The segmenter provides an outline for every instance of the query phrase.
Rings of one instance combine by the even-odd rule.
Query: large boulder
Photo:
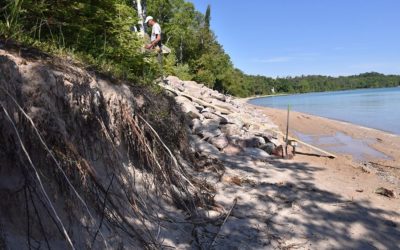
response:
[[[244,148],[242,152],[241,153],[242,155],[249,156],[255,159],[259,160],[263,160],[271,156],[268,153],[261,149],[257,148]]]
[[[197,124],[196,125],[193,130],[193,133],[200,136],[201,137],[205,140],[207,140],[211,138],[216,137],[222,134],[221,130],[219,128],[219,122],[214,120],[205,119],[201,124],[200,126],[199,126],[197,121],[193,121]]]
[[[260,147],[260,149],[264,150],[266,152],[270,155],[271,155],[275,152],[276,146],[275,144],[274,146],[274,143],[269,142],[265,144]]]
[[[227,115],[233,112],[239,112],[239,110],[234,107],[230,104],[214,99],[213,98],[212,104],[217,107],[222,109],[224,110],[220,110],[221,113]]]
[[[207,103],[211,103],[210,104],[214,102],[214,99],[210,97],[204,96],[203,96],[199,99],[201,99]]]
[[[220,129],[214,129],[205,127],[204,126],[198,134],[199,135],[204,139],[207,140],[214,137],[220,136],[222,133]]]
[[[265,144],[266,142],[264,138],[263,137],[255,136],[250,136],[252,137],[245,138],[246,147],[259,147]]]
[[[234,114],[230,114],[225,116],[224,117],[228,120],[228,124],[233,124],[237,125],[240,129],[244,126],[244,122],[242,120],[239,116],[240,115]]]
[[[236,155],[238,155],[240,152],[241,154],[242,148],[236,145],[230,144],[229,144],[223,149],[223,153],[229,156]]]
[[[201,139],[197,136],[195,135],[190,135],[190,144],[192,151],[199,153],[201,155],[202,155],[213,158],[213,156],[217,157],[220,153],[218,149],[214,146],[207,142]]]
[[[261,146],[266,143],[264,139],[261,137],[251,136],[247,137],[243,137],[236,135],[232,136],[229,136],[229,141],[231,144],[239,146],[245,148],[257,148]]]
[[[192,81],[183,81],[183,85],[185,90],[184,89],[185,93],[186,93],[197,98],[201,98],[202,84],[197,84],[196,82]]]
[[[191,122],[190,126],[192,130],[192,133],[196,133],[195,134],[200,131],[202,124],[202,122],[198,119],[193,119]]]
[[[206,119],[202,122],[202,126],[205,127],[207,127],[215,129],[220,127],[219,123],[220,122],[216,120]]]
[[[215,120],[219,120],[219,116],[217,116],[217,115],[210,112],[201,112],[201,114],[205,117],[203,118]]]
[[[191,87],[198,88],[200,89],[204,87],[204,84],[200,84],[194,81],[183,81],[184,86],[187,87]]]
[[[239,125],[235,124],[227,124],[221,127],[222,132],[228,136],[233,136],[240,135],[242,134],[241,127]]]
[[[226,99],[225,95],[222,94],[216,91],[212,91],[214,92],[211,92],[211,97],[223,102],[227,101],[226,100]]]
[[[205,113],[205,112],[214,113],[215,111],[215,109],[211,107],[206,107],[200,112]]]
[[[199,112],[189,99],[182,96],[179,96],[175,97],[176,102],[181,106],[183,112],[187,114],[190,118],[194,119],[196,118],[200,118],[201,116]]]
[[[221,150],[225,148],[228,144],[228,139],[223,135],[218,135],[220,136],[210,138],[209,141],[210,143],[216,147]]]
[[[183,88],[183,83],[178,77],[174,76],[168,76],[166,79],[166,80],[168,84],[169,85],[174,88],[178,89],[179,88]]]
[[[262,130],[260,131],[255,131],[253,132],[255,136],[263,137],[265,140],[269,141],[273,140],[273,139],[278,137],[278,133],[274,131],[270,130]]]
[[[224,117],[215,113],[209,112],[204,112],[204,110],[200,113],[205,117],[203,118],[214,120],[218,122],[219,124],[223,125],[228,123],[227,119]]]

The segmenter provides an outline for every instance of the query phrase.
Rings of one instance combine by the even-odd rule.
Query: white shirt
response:
[[[159,24],[158,23],[154,23],[153,27],[152,25],[151,41],[152,43],[155,39],[156,41],[157,35],[161,35],[161,28]]]

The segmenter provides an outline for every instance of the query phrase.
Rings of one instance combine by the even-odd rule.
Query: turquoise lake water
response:
[[[250,100],[249,103],[256,105],[282,109],[287,109],[289,104],[292,110],[333,119],[344,121],[400,135],[400,86],[393,88],[388,88],[368,89],[328,92],[301,94],[258,98]]]

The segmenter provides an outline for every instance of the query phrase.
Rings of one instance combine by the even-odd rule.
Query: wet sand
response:
[[[362,143],[362,147],[361,151],[367,148],[369,153],[374,150],[375,154],[363,154],[361,159],[351,154],[351,152],[341,152],[341,150],[334,151],[335,145],[332,147],[325,147],[328,145],[314,145],[334,154],[338,157],[330,160],[326,157],[319,157],[320,153],[304,146],[298,149],[299,153],[294,157],[294,161],[317,165],[321,164],[328,167],[334,167],[346,165],[357,169],[361,169],[378,177],[382,181],[381,185],[386,185],[396,191],[398,196],[400,196],[400,136],[386,132],[349,123],[316,116],[298,112],[290,111],[290,122],[289,135],[300,140],[307,136],[315,139],[326,138],[335,138],[339,134],[353,139],[354,146],[356,147]],[[279,127],[281,131],[286,131],[287,111],[283,110],[246,104],[253,108],[261,111],[265,114]],[[307,143],[314,144],[311,142],[307,141]],[[400,201],[398,205],[400,210]]]

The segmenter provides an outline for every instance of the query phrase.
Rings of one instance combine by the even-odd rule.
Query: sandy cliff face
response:
[[[155,94],[138,87],[134,88],[122,83],[116,83],[68,63],[42,55],[28,54],[21,56],[0,49],[0,248],[21,249],[32,247],[66,249],[73,247],[78,249],[95,248],[126,248],[143,247],[158,248],[163,244],[175,246],[188,243],[191,231],[173,228],[171,218],[178,220],[195,213],[195,207],[201,202],[197,188],[188,172],[191,164],[182,164],[186,150],[186,137],[183,117],[170,97]],[[181,152],[178,162],[172,152]]]
[[[271,237],[266,233],[253,233],[259,222],[250,223],[251,213],[241,218],[240,211],[247,213],[250,196],[239,197],[247,192],[237,187],[247,188],[263,182],[261,172],[267,172],[282,141],[277,138],[276,127],[260,110],[238,99],[219,93],[193,81],[183,81],[171,76],[158,84],[166,91],[150,91],[143,87],[135,87],[86,70],[72,63],[46,55],[37,51],[9,47],[7,51],[0,49],[0,249],[56,248],[61,249],[125,249],[170,247],[181,249],[220,247],[229,248],[242,246],[243,241],[251,248],[262,248],[266,244],[281,245],[269,243]],[[227,231],[248,232],[258,240],[248,242],[249,234],[221,234],[223,225]],[[230,216],[240,217],[239,223],[233,223],[234,229],[223,223]],[[267,207],[263,202],[259,207]]]

